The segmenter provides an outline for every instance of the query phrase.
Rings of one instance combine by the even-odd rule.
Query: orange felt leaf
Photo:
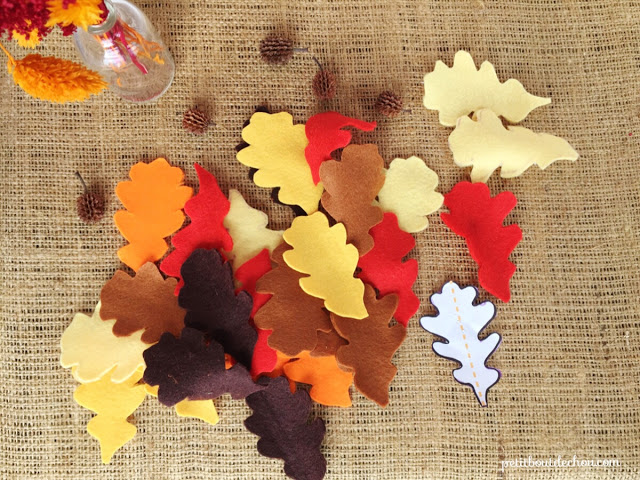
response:
[[[352,405],[349,389],[353,381],[353,373],[343,371],[338,365],[335,356],[313,357],[307,352],[303,352],[298,359],[284,365],[284,374],[291,380],[312,385],[310,392],[311,398],[318,403],[329,406],[335,406],[348,407]]]
[[[320,178],[325,188],[325,192],[322,197],[322,205],[333,219],[344,224],[347,232],[347,241],[355,246],[361,256],[370,251],[374,245],[373,239],[369,233],[370,229],[382,221],[383,213],[379,207],[372,205],[385,180],[384,169],[384,159],[379,155],[377,145],[350,145],[345,148],[342,153],[341,161],[332,160],[323,162],[320,167]]]
[[[136,271],[145,263],[158,261],[166,252],[169,247],[164,239],[178,230],[183,224],[185,216],[182,210],[186,202],[192,195],[192,189],[183,185],[184,173],[179,167],[171,167],[164,158],[159,158],[148,164],[140,162],[132,167],[129,174],[131,181],[120,182],[116,188],[116,194],[127,210],[119,210],[114,216],[115,224],[122,234],[130,243],[119,250],[118,255],[121,261]]]

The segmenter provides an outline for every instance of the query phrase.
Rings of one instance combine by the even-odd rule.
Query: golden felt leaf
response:
[[[219,419],[213,400],[199,400],[193,401],[186,399],[179,402],[175,405],[176,414],[181,417],[197,418],[206,422],[212,425],[216,425],[218,423]],[[148,394],[157,397],[159,388],[159,386],[151,386],[144,383],[145,390]]]

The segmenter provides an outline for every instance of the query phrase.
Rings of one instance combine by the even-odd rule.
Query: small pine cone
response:
[[[377,112],[390,118],[394,118],[399,115],[402,111],[403,107],[403,102],[401,98],[397,95],[391,91],[383,91],[378,97],[375,104],[375,108]]]
[[[206,131],[210,123],[210,119],[208,115],[204,112],[196,108],[188,109],[184,114],[182,124],[184,129],[196,135],[203,135]]]
[[[77,212],[79,217],[86,223],[92,223],[97,222],[103,217],[105,201],[101,195],[87,192],[77,198]]]
[[[319,70],[313,78],[312,87],[314,95],[321,100],[329,100],[334,98],[336,94],[336,78],[334,74],[326,70]]]
[[[272,64],[285,64],[293,57],[293,43],[289,38],[272,35],[263,39],[260,43],[260,54],[262,59],[266,62]]]

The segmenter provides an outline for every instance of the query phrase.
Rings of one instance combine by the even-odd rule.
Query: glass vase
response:
[[[74,34],[74,39],[81,56],[88,67],[100,73],[107,82],[114,93],[127,100],[135,102],[147,102],[158,98],[170,87],[175,71],[175,65],[171,55],[146,15],[132,3],[126,0],[103,0],[109,12],[103,23],[91,26],[86,30],[78,28]]]

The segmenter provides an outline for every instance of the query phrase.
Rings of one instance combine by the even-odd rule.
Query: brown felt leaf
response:
[[[339,335],[335,329],[330,330],[329,332],[317,331],[317,343],[315,349],[310,352],[310,357],[334,356],[339,348],[349,343],[344,338]]]
[[[339,348],[336,355],[339,365],[351,369],[355,372],[354,383],[357,389],[368,398],[385,407],[389,403],[388,390],[389,386],[398,369],[391,362],[392,357],[404,340],[406,333],[406,328],[399,324],[390,327],[389,323],[398,305],[398,297],[394,295],[387,295],[378,300],[375,291],[370,285],[366,285],[365,296],[365,304],[370,317],[360,320],[340,317],[332,313],[331,318],[334,326],[339,334],[350,343]]]
[[[322,163],[320,167],[320,178],[326,190],[322,197],[322,205],[335,220],[344,224],[347,232],[347,242],[355,245],[361,257],[373,248],[374,244],[373,238],[368,233],[370,228],[381,222],[383,218],[383,211],[378,207],[372,205],[385,180],[383,158],[379,155],[377,145],[367,145],[350,145],[345,148],[342,153],[341,161],[330,160]]]
[[[283,259],[283,253],[290,248],[287,244],[282,244],[273,251],[272,260],[277,266],[258,280],[257,285],[257,292],[272,294],[272,298],[256,313],[254,319],[256,326],[262,329],[273,331],[268,340],[269,346],[289,356],[293,357],[306,350],[310,351],[316,347],[318,330],[328,332],[332,330],[332,325],[322,299],[308,295],[300,288],[299,281],[304,275],[290,268]]]
[[[123,271],[117,271],[113,278],[105,284],[101,292],[101,306],[100,315],[103,320],[116,319],[112,332],[117,336],[127,336],[138,330],[144,329],[141,340],[149,344],[156,343],[164,332],[169,332],[175,336],[179,335],[184,325],[185,310],[178,305],[178,300],[174,293],[177,282],[176,278],[169,278],[165,280],[154,264],[150,262],[143,265],[136,273],[135,277],[131,277]]]

